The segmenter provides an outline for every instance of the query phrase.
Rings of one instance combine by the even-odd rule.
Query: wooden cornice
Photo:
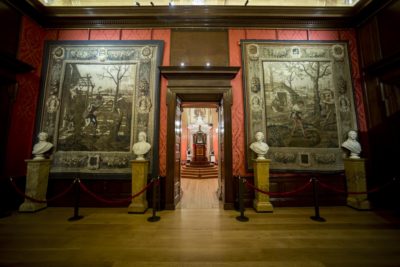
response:
[[[371,13],[381,6],[394,0],[362,0],[354,8],[334,7],[273,7],[251,6],[168,6],[92,7],[55,7],[47,8],[40,4],[38,0],[6,0],[11,5],[33,18],[44,27],[49,28],[148,28],[156,27],[181,28],[194,28],[198,27],[207,28],[247,27],[308,28],[340,28],[353,27],[358,24],[360,19],[364,19]]]
[[[235,67],[213,66],[208,67],[204,66],[187,66],[183,67],[177,66],[161,66],[160,69],[162,75],[169,80],[187,80],[191,79],[214,80],[230,80],[234,78],[237,74],[241,67]]]

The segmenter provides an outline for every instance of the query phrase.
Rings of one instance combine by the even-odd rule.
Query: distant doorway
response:
[[[176,208],[185,209],[210,209],[219,208],[222,197],[219,155],[219,103],[182,103],[182,110],[180,126],[181,150],[181,170],[180,174],[181,198]]]
[[[164,191],[165,199],[165,209],[176,209],[182,197],[181,176],[181,167],[182,141],[180,129],[181,118],[184,104],[189,103],[218,103],[219,145],[220,188],[222,199],[222,204],[224,209],[234,209],[234,189],[232,171],[232,128],[231,121],[232,91],[231,81],[240,69],[236,67],[160,67],[162,75],[168,80],[167,101],[167,149],[166,154],[167,160],[167,164],[166,168],[167,174]],[[206,156],[204,152],[202,156]]]

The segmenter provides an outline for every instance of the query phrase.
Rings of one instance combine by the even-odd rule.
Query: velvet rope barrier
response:
[[[106,199],[102,197],[97,195],[91,191],[79,180],[79,184],[83,191],[84,191],[94,198],[100,202],[102,202],[108,204],[122,204],[130,202],[132,199],[140,195],[146,191],[154,182],[154,180],[153,180],[148,184],[140,191],[139,192],[124,199],[112,200]]]
[[[46,203],[51,202],[63,196],[68,193],[72,189],[74,185],[77,180],[75,178],[74,180],[69,186],[69,187],[59,194],[53,197],[46,200],[39,200],[27,195],[19,189],[15,183],[13,178],[11,176],[10,178],[10,182],[12,186],[19,195],[26,198],[27,199],[32,201],[33,202],[42,203]]]
[[[312,182],[310,179],[307,183],[300,187],[294,190],[285,192],[268,192],[260,189],[256,187],[252,184],[245,180],[246,185],[250,188],[258,192],[271,196],[285,196],[295,194],[302,191],[309,186]]]
[[[341,193],[351,195],[357,195],[373,193],[377,192],[390,185],[396,181],[396,180],[395,176],[392,180],[384,184],[385,185],[375,187],[367,191],[359,192],[348,192],[344,189],[340,189],[321,182],[320,180],[319,182],[320,186],[325,188],[328,189],[329,189],[338,193]]]

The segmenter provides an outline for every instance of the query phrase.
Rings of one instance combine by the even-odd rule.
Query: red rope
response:
[[[247,181],[245,182],[247,186],[253,189],[254,190],[267,195],[272,196],[285,196],[297,193],[304,190],[306,188],[311,184],[311,179],[309,182],[302,186],[294,190],[286,192],[268,192],[255,187],[255,186],[250,183]]]
[[[79,182],[80,187],[87,193],[94,198],[99,201],[108,204],[112,204],[127,203],[131,201],[134,198],[140,195],[148,189],[154,182],[154,180],[153,180],[142,189],[142,190],[135,194],[124,199],[112,200],[106,199],[97,195],[91,191],[80,181]]]
[[[45,200],[39,200],[27,195],[18,188],[14,181],[12,177],[10,177],[10,180],[11,184],[18,194],[23,197],[32,201],[32,202],[43,203],[47,203],[55,200],[63,196],[67,193],[73,188],[75,181],[75,179],[71,184],[71,185],[62,192],[59,194],[49,199]]]
[[[350,195],[357,195],[373,193],[377,192],[386,187],[395,181],[395,178],[387,183],[381,186],[378,186],[367,191],[359,192],[351,192],[353,191],[347,192],[346,190],[337,188],[318,181],[322,188],[323,187],[339,193],[344,193]]]

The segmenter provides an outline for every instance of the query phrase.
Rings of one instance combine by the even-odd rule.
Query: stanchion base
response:
[[[77,215],[79,216],[74,216],[68,219],[68,221],[76,221],[81,219],[85,216]]]
[[[237,216],[236,218],[238,221],[245,222],[249,221],[249,218],[244,216]]]
[[[146,220],[150,222],[155,222],[160,221],[161,218],[158,216],[153,216],[151,217],[150,217]]]
[[[311,216],[310,219],[316,221],[321,222],[325,222],[327,221],[323,218],[318,216],[319,217],[315,216]]]

